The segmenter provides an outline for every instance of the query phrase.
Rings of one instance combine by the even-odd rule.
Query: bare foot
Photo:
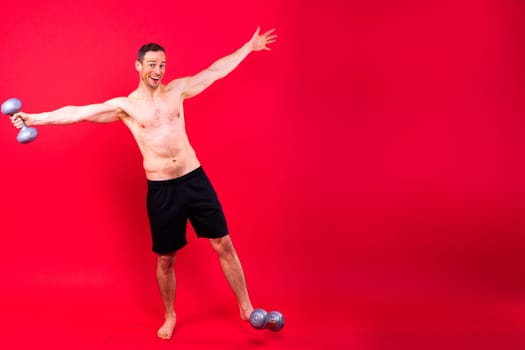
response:
[[[164,323],[159,329],[157,333],[158,337],[164,340],[168,340],[172,337],[176,323],[176,316],[168,316],[170,317],[166,317],[166,319]]]
[[[240,306],[240,315],[241,319],[245,321],[249,320],[250,316],[254,309],[251,305],[249,306],[245,306],[247,307]]]

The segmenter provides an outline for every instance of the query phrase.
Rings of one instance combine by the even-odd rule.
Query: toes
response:
[[[160,339],[167,340],[171,339],[172,335],[168,332],[164,330],[159,330],[157,334]]]

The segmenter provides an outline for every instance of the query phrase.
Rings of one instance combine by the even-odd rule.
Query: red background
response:
[[[244,267],[254,306],[282,310],[288,323],[281,333],[257,332],[238,320],[237,306],[209,245],[189,232],[190,244],[179,254],[177,299],[178,325],[172,342],[157,341],[155,334],[163,315],[154,277],[155,257],[151,252],[145,207],[145,181],[138,148],[122,123],[39,127],[40,138],[29,146],[15,143],[16,131],[5,116],[0,119],[1,185],[0,262],[0,346],[7,349],[32,347],[138,349],[169,348],[374,349],[523,349],[525,325],[525,210],[524,121],[525,63],[524,3],[520,1],[428,1],[344,0],[306,1],[163,1],[150,2],[95,0],[82,4],[66,1],[23,1],[4,3],[0,25],[1,101],[13,96],[21,99],[27,112],[47,111],[66,105],[91,104],[127,94],[138,85],[134,62],[138,46],[152,40],[166,46],[168,61],[166,80],[198,72],[216,59],[235,50],[250,38],[257,25],[277,28],[279,39],[270,52],[253,53],[232,74],[185,104],[189,137],[221,198]]]

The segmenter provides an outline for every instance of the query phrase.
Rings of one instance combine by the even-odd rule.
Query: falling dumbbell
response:
[[[252,327],[259,330],[264,329],[268,329],[275,332],[279,331],[283,328],[284,324],[284,316],[278,311],[272,311],[268,313],[263,309],[256,309],[251,313],[249,321]]]
[[[28,127],[22,119],[23,125],[19,132],[17,136],[17,141],[20,143],[25,144],[30,142],[34,140],[39,135],[36,129],[32,127]],[[2,114],[11,116],[20,111],[22,106],[22,102],[17,98],[10,98],[4,102],[1,106],[1,110]]]

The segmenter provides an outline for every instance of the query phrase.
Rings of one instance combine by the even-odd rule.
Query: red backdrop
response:
[[[4,4],[0,27],[1,101],[13,96],[21,99],[27,112],[47,111],[66,105],[89,104],[128,94],[138,84],[133,62],[139,45],[154,40],[167,48],[168,66],[166,80],[198,72],[216,59],[235,50],[250,38],[257,25],[277,28],[279,39],[270,52],[254,53],[229,76],[185,104],[189,137],[221,198],[239,254],[243,261],[254,305],[281,310],[287,315],[287,326],[280,334],[258,333],[238,326],[235,303],[209,245],[189,232],[190,243],[180,254],[177,267],[179,324],[174,341],[189,348],[347,348],[350,344],[362,349],[412,348],[522,348],[525,317],[524,239],[525,225],[524,107],[525,63],[524,4],[520,1],[384,1],[265,1],[256,3],[236,0],[191,2],[167,1],[148,2],[96,0],[83,4],[67,1],[19,1]],[[163,314],[156,287],[145,204],[145,181],[138,149],[126,128],[120,123],[39,127],[40,138],[29,146],[15,143],[16,131],[5,116],[0,121],[1,174],[0,272],[1,346],[28,346],[138,348],[164,346],[153,336]]]

